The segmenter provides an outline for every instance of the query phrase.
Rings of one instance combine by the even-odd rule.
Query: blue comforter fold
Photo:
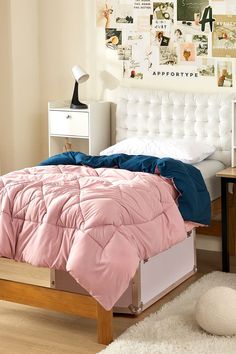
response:
[[[125,169],[130,171],[151,173],[153,174],[158,173],[162,176],[173,180],[173,182],[180,194],[178,201],[179,210],[184,220],[191,221],[206,225],[210,224],[211,211],[210,208],[210,197],[200,171],[193,166],[171,158],[159,158],[151,156],[137,155],[116,154],[107,156],[92,156],[79,152],[67,152],[53,156],[41,162],[39,165],[43,166],[48,165],[83,165],[95,168],[114,168]]]

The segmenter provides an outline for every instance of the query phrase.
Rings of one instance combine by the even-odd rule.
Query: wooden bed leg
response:
[[[113,335],[112,322],[113,314],[112,310],[108,311],[106,311],[97,301],[97,333],[98,343],[107,345],[111,343],[113,339]]]

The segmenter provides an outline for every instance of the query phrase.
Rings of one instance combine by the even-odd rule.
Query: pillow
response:
[[[179,160],[183,162],[191,164],[195,164],[205,159],[215,152],[215,147],[209,145],[201,141],[197,141],[189,138],[181,139],[158,137],[159,138],[145,137],[134,137],[123,140],[116,144],[100,152],[100,155],[109,155],[113,154],[122,153],[133,155],[146,155],[160,157],[158,158],[168,157]]]

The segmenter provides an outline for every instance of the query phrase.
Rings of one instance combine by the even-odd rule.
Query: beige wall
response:
[[[0,87],[1,107],[1,167],[2,173],[37,163],[40,157],[40,142],[38,133],[40,124],[39,119],[39,63],[38,40],[39,29],[38,26],[38,0],[1,0],[0,4],[1,24],[2,29],[1,34],[1,39],[2,46],[0,63],[1,77]]]
[[[39,45],[40,55],[40,73],[41,95],[40,105],[41,109],[42,135],[43,148],[42,153],[43,158],[47,157],[48,152],[47,131],[47,107],[48,101],[70,99],[72,96],[74,81],[71,69],[74,65],[78,64],[88,70],[88,60],[86,30],[89,25],[85,15],[86,11],[86,5],[87,1],[79,0],[39,0],[39,17],[40,39]],[[81,99],[85,94],[87,82],[80,87]]]
[[[39,113],[39,100],[40,92],[39,69],[39,55],[38,40],[39,36],[38,17],[38,0],[11,0],[11,27],[12,31],[11,35],[12,45],[12,78],[13,82],[12,99],[13,120],[12,131],[14,138],[14,164],[13,168],[17,169],[22,167],[29,166],[38,162],[40,158],[41,143],[40,138],[38,133],[40,128]]]
[[[231,89],[217,88],[214,80],[198,79],[155,78],[140,80],[122,80],[122,69],[121,62],[117,60],[116,51],[106,50],[104,43],[104,28],[96,28],[96,0],[0,0],[0,37],[2,45],[0,60],[0,85],[1,149],[0,156],[2,172],[36,164],[40,160],[47,157],[48,142],[47,137],[47,105],[48,101],[71,98],[73,87],[72,66],[78,64],[84,67],[90,74],[90,79],[80,87],[80,95],[82,99],[104,99],[115,102],[117,97],[116,89],[119,85],[187,91],[212,92],[219,90],[227,91]]]
[[[12,84],[10,67],[11,57],[11,49],[10,40],[11,36],[10,19],[10,3],[6,1],[0,0],[0,42],[4,50],[1,50],[0,61],[0,101],[1,113],[0,118],[1,126],[0,133],[1,131],[0,148],[0,166],[2,171],[7,170],[8,168],[8,160],[4,158],[6,151],[11,155],[12,153],[11,145],[12,137],[11,130],[12,122],[12,98],[11,100]],[[7,148],[9,145],[9,151]]]
[[[0,124],[1,122],[0,129],[1,138],[0,141],[0,165],[1,171],[6,171],[11,168],[11,164],[10,160],[13,156],[12,131],[12,121],[13,117],[12,110],[12,84],[11,61],[11,43],[10,6],[10,2],[8,1],[0,0],[0,41],[2,48],[0,58],[0,114]]]

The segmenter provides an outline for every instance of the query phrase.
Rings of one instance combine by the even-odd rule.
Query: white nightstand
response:
[[[70,101],[59,101],[57,102],[49,102],[48,107],[48,120],[49,142],[49,156],[64,152],[63,151],[63,147],[67,141],[72,144],[72,151],[79,151],[93,155],[98,155],[100,151],[106,148],[110,145],[110,103],[106,102],[92,101],[94,102],[86,102],[88,105],[88,109],[70,109]]]

